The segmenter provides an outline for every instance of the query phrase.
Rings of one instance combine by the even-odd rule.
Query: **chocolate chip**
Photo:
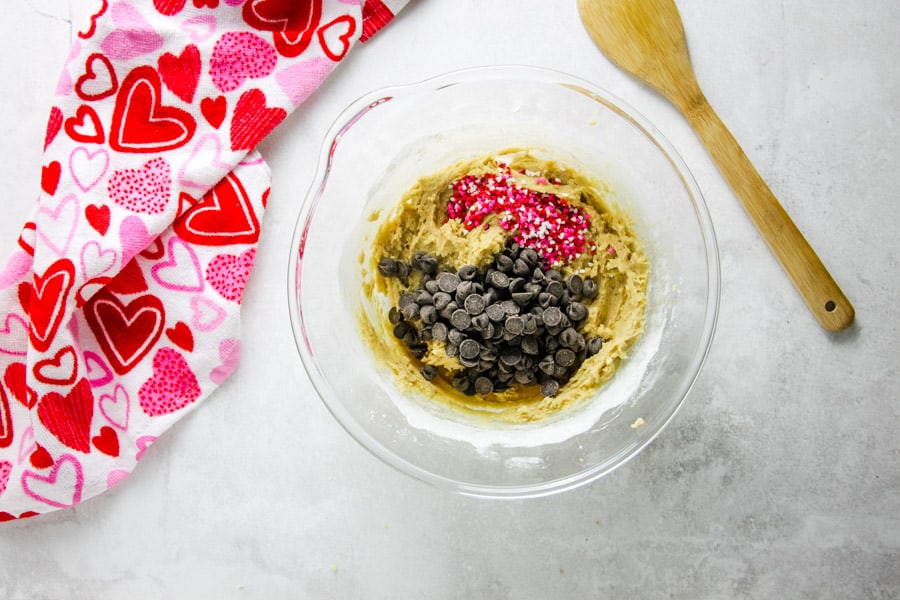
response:
[[[534,356],[538,355],[540,353],[540,349],[538,341],[534,337],[530,336],[525,336],[522,340],[520,346],[523,353]]]
[[[546,397],[550,397],[554,396],[558,393],[559,389],[559,382],[553,379],[546,379],[541,385],[541,394]]]
[[[505,321],[504,328],[510,333],[514,335],[519,335],[524,332],[525,324],[523,318],[517,315],[513,315],[508,317]]]
[[[424,285],[425,288],[429,293],[434,294],[440,291],[440,289],[437,280],[432,279],[425,282]]]
[[[487,281],[488,284],[497,289],[504,289],[508,287],[510,279],[506,274],[501,271],[491,271],[488,276]]]
[[[377,268],[380,274],[385,277],[393,277],[397,275],[398,269],[398,261],[395,260],[388,257],[384,257],[379,260]]]
[[[455,298],[458,303],[462,304],[467,297],[474,293],[474,285],[472,281],[461,281],[457,287],[455,293]]]
[[[403,317],[407,320],[413,321],[419,319],[419,305],[413,302],[405,305],[401,310]]]
[[[500,303],[506,315],[518,315],[521,311],[520,307],[512,300],[505,300]]]
[[[543,311],[542,318],[544,324],[549,327],[554,327],[559,325],[563,316],[558,307],[552,306],[547,308]]]
[[[435,293],[432,298],[434,307],[439,311],[444,309],[451,302],[451,298],[450,294],[445,292],[440,291]]]
[[[477,394],[484,395],[492,393],[494,390],[494,384],[489,378],[484,376],[481,376],[475,379],[474,386],[475,390]]]
[[[528,263],[521,258],[517,258],[514,263],[512,270],[513,274],[520,277],[526,277],[530,275],[532,270]]]
[[[448,338],[449,342],[455,345],[460,345],[465,339],[465,334],[457,329],[451,329],[448,333]]]
[[[532,385],[535,381],[535,376],[533,372],[528,370],[517,370],[514,376],[516,382],[522,385]]]
[[[409,275],[411,271],[410,265],[404,262],[398,261],[396,263],[396,270],[397,268],[396,277],[402,279],[406,279]]]
[[[480,347],[479,357],[482,361],[486,361],[490,363],[495,362],[499,355],[499,351],[495,345],[491,344],[490,346],[486,345]]]
[[[538,368],[544,373],[549,376],[551,376],[555,373],[556,365],[555,361],[553,356],[547,355],[540,360],[538,364]]]
[[[499,359],[501,363],[510,366],[515,366],[522,360],[522,354],[520,349],[513,347],[506,347],[500,354]]]
[[[523,316],[524,326],[523,333],[528,335],[536,333],[538,328],[538,318],[533,314],[529,313]]]
[[[598,353],[602,348],[603,342],[602,338],[598,337],[593,337],[587,341],[587,352],[590,357]]]
[[[575,362],[576,358],[575,353],[571,350],[567,348],[564,348],[557,351],[554,357],[555,361],[559,366],[564,367],[568,367],[572,366]]]
[[[513,301],[521,307],[527,306],[534,298],[535,294],[527,291],[514,293],[513,292],[512,297]]]
[[[459,349],[460,357],[467,360],[475,360],[479,355],[480,351],[480,347],[477,341],[470,339],[466,339],[460,344]]]
[[[541,292],[538,296],[538,302],[541,307],[546,309],[554,304],[556,299],[552,295],[547,292]]]
[[[401,321],[394,325],[393,330],[393,335],[398,338],[402,338],[408,333],[410,329],[410,325],[405,322]]]
[[[562,275],[558,270],[554,269],[548,269],[544,274],[546,278],[552,281],[556,281],[561,282],[562,280]]]
[[[522,292],[525,287],[525,279],[518,277],[510,279],[508,289],[510,293],[515,293]]]
[[[583,280],[579,274],[574,274],[566,279],[566,286],[572,293],[577,295],[582,293],[583,285]]]
[[[562,297],[565,290],[564,286],[561,282],[557,281],[551,281],[546,288],[546,292],[550,294],[554,297],[558,299]]]
[[[392,306],[389,311],[388,315],[388,319],[391,324],[394,325],[398,324],[402,319],[402,315],[400,311],[396,306]]]
[[[432,335],[433,339],[437,341],[442,343],[447,341],[448,337],[449,330],[446,324],[442,322],[435,322],[432,328]]]
[[[586,342],[582,334],[578,332],[573,328],[569,327],[562,331],[560,335],[560,342],[564,347],[568,348],[574,352],[578,353],[585,349],[586,345]]]
[[[424,289],[420,289],[415,292],[415,302],[420,306],[429,305],[433,305],[433,297],[431,293]]]
[[[438,373],[438,368],[432,365],[425,365],[421,368],[420,372],[424,379],[428,381],[432,381],[436,377]]]
[[[512,270],[514,263],[510,257],[503,254],[499,254],[496,259],[495,262],[497,269],[504,273],[504,274],[509,272]]]
[[[566,308],[566,315],[573,321],[577,323],[582,321],[588,316],[589,310],[583,303],[575,301],[568,304]]]
[[[467,377],[458,375],[453,378],[452,384],[455,389],[459,391],[464,393],[468,390],[471,385],[470,381]]]
[[[459,349],[458,345],[450,343],[445,344],[445,352],[448,357],[453,358],[459,356]]]
[[[485,311],[491,321],[497,322],[502,320],[506,317],[506,312],[502,304],[498,303],[494,303],[487,306]]]
[[[484,312],[485,308],[485,302],[483,297],[476,294],[472,294],[465,298],[464,307],[468,314],[473,315],[478,315]]]
[[[426,305],[421,307],[419,311],[421,318],[424,324],[432,325],[437,322],[438,316],[436,309],[431,305]]]
[[[463,265],[458,269],[457,274],[460,279],[464,281],[470,281],[474,280],[478,273],[477,267],[470,265]]]
[[[402,311],[407,305],[415,303],[415,296],[412,292],[408,292],[400,295],[397,304],[398,308]]]
[[[467,329],[471,324],[471,315],[463,309],[457,309],[451,314],[450,321],[452,326],[460,330]]]
[[[426,252],[420,251],[414,254],[411,262],[412,262],[413,267],[417,268],[427,274],[433,274],[437,272],[438,263],[437,259]]]
[[[451,300],[444,308],[439,311],[439,315],[446,320],[449,321],[453,313],[457,310],[459,310],[459,305],[455,302]]]
[[[490,320],[486,313],[482,312],[472,317],[471,323],[473,328],[480,332],[484,332],[486,328],[490,325]]]
[[[526,248],[521,251],[520,258],[530,265],[533,266],[537,265],[539,258],[537,253],[534,249],[530,248]]]
[[[598,288],[596,282],[592,279],[585,279],[583,283],[581,294],[584,298],[591,299],[595,298],[598,293]]]
[[[448,272],[443,272],[437,275],[437,279],[440,290],[449,294],[450,293],[454,293],[460,282],[459,276],[454,273]]]

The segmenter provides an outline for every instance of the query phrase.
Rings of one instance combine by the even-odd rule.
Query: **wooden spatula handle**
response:
[[[688,106],[682,109],[723,175],[735,192],[758,229],[821,325],[829,331],[843,330],[853,322],[855,310],[814,251],[753,165],[731,133],[716,114],[702,94]]]

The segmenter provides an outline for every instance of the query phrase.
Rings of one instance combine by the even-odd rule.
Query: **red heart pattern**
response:
[[[63,123],[63,114],[61,109],[55,106],[51,108],[51,113],[48,121],[45,135],[44,148],[46,149],[55,139],[62,127]]]
[[[123,479],[152,440],[237,368],[239,351],[220,357],[223,344],[239,348],[239,307],[254,261],[269,185],[268,168],[254,149],[308,95],[347,52],[363,25],[359,3],[349,0],[158,0],[149,2],[94,0],[93,12],[66,63],[43,134],[42,199],[34,221],[22,228],[13,262],[0,272],[6,296],[0,337],[0,521],[29,517],[49,509],[69,507]]]
[[[6,391],[1,385],[0,387],[0,448],[6,448],[12,446],[14,439],[12,413]]]
[[[55,194],[60,180],[61,172],[61,166],[58,161],[54,161],[44,167],[43,166],[42,175],[41,186],[44,192],[51,196]]]
[[[72,346],[65,346],[56,352],[53,357],[42,359],[36,362],[34,368],[34,374],[37,381],[51,385],[69,385],[75,382],[77,374],[78,360],[78,356],[75,350]]]
[[[104,143],[105,139],[105,135],[102,124],[99,117],[94,109],[87,105],[82,105],[76,110],[76,114],[65,121],[65,130],[68,136],[73,140],[77,142],[100,144]]]
[[[90,385],[86,379],[81,379],[68,394],[64,395],[54,392],[50,392],[41,398],[37,406],[37,415],[40,422],[56,439],[69,448],[83,452],[90,452],[90,428],[93,415],[94,400]]]
[[[109,143],[113,149],[120,152],[157,153],[182,147],[191,140],[196,129],[196,122],[190,113],[175,107],[163,105],[161,101],[162,95],[160,75],[150,66],[139,66],[130,72],[123,81],[117,97],[113,113]]]
[[[99,435],[93,437],[91,440],[94,447],[101,452],[109,456],[115,457],[119,456],[120,448],[118,436],[115,430],[108,426],[101,427]]]
[[[118,88],[118,79],[110,59],[101,53],[94,53],[87,58],[85,64],[85,72],[76,82],[75,89],[79,98],[86,101],[94,101],[101,100],[114,94]]]
[[[231,148],[235,151],[252,149],[278,125],[287,115],[286,109],[278,107],[267,107],[265,94],[260,89],[251,89],[241,95],[235,106],[234,114],[232,118],[230,135],[231,139]]]
[[[85,218],[93,229],[102,235],[106,235],[110,224],[110,217],[111,215],[109,207],[105,205],[99,205],[89,204],[85,209]]]
[[[184,241],[204,245],[253,244],[259,239],[260,225],[248,193],[239,179],[231,172],[179,219],[174,224],[175,231]]]
[[[32,346],[40,352],[47,351],[62,321],[67,300],[75,279],[75,271],[73,262],[68,259],[60,259],[55,262],[41,275],[34,274],[33,284],[28,288],[28,296],[27,301],[23,303],[31,319],[30,337]],[[23,298],[20,291],[20,304]]]
[[[215,98],[204,98],[201,102],[200,107],[202,115],[213,128],[218,129],[224,121],[227,110],[227,99],[223,96],[219,96]]]
[[[192,102],[198,84],[201,71],[201,58],[199,49],[196,45],[192,44],[186,47],[179,56],[169,53],[163,54],[158,60],[159,71],[162,81],[176,96],[188,104]]]
[[[115,371],[121,375],[127,373],[139,363],[141,359],[149,353],[162,334],[165,322],[165,309],[161,300],[153,295],[140,296],[125,304],[116,296],[104,288],[98,292],[85,304],[84,311],[85,318],[107,360]]]
[[[18,362],[7,366],[3,376],[3,382],[14,398],[27,408],[30,409],[37,403],[37,394],[31,387],[27,385],[26,376],[26,364]]]

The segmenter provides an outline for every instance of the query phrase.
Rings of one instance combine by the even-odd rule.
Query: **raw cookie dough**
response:
[[[512,422],[538,421],[587,399],[614,374],[643,327],[649,265],[627,215],[604,200],[605,186],[535,151],[511,150],[472,160],[463,161],[419,180],[387,215],[377,211],[368,218],[378,226],[372,239],[367,239],[361,257],[363,291],[369,310],[360,310],[360,330],[379,361],[394,374],[400,386],[459,410],[485,414]],[[393,336],[387,314],[402,293],[418,284],[419,271],[412,274],[406,287],[398,278],[385,278],[378,273],[377,261],[385,256],[409,262],[414,252],[425,251],[438,258],[440,265],[454,270],[467,263],[482,268],[502,251],[511,233],[497,225],[501,215],[489,214],[483,225],[468,231],[459,219],[448,219],[447,206],[452,193],[451,183],[466,175],[480,176],[498,169],[498,164],[509,164],[516,178],[516,184],[537,191],[551,193],[586,211],[590,218],[589,238],[593,248],[569,264],[556,266],[565,277],[574,272],[597,281],[599,292],[595,300],[588,304],[589,314],[580,331],[586,336],[599,336],[605,341],[599,353],[589,357],[554,397],[542,397],[539,386],[517,386],[495,394],[467,396],[451,386],[452,374],[462,369],[456,358],[446,357],[443,344],[430,340],[428,352],[421,361],[412,357],[403,342]],[[439,367],[439,375],[429,382],[419,373],[424,362]]]

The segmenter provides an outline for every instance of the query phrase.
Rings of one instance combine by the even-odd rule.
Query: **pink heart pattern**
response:
[[[222,92],[230,92],[236,90],[249,78],[262,78],[271,74],[277,63],[277,53],[273,46],[256,34],[248,32],[230,32],[223,35],[215,45],[210,63],[209,71],[214,85]]]
[[[17,248],[0,272],[0,522],[72,506],[123,481],[151,443],[235,372],[241,359],[240,307],[253,265],[271,179],[269,168],[254,147],[318,87],[360,35],[387,22],[382,9],[368,26],[359,0],[310,0],[302,34],[272,26],[293,4],[284,0],[256,0],[248,12],[246,0],[90,0],[90,21],[78,31],[58,82],[46,129],[37,132],[44,147],[38,208],[19,236]],[[406,0],[389,0],[394,8]]]
[[[172,191],[172,184],[169,163],[163,157],[157,157],[147,162],[139,169],[127,169],[114,172],[108,186],[109,197],[117,204],[134,212],[141,213],[157,214],[163,212],[168,206]]]
[[[148,416],[158,416],[170,414],[185,407],[199,399],[201,392],[197,378],[182,355],[171,348],[163,347],[155,355],[153,361],[153,376],[149,379],[139,388],[138,395],[141,408]]]
[[[206,279],[213,288],[224,298],[233,302],[240,303],[244,289],[255,259],[255,249],[252,248],[238,255],[224,254],[214,257],[206,269]]]

